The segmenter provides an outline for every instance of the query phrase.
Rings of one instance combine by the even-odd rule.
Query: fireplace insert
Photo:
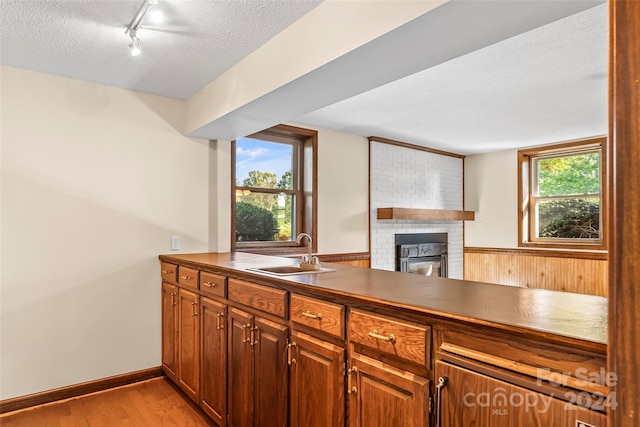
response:
[[[415,233],[413,234],[396,234],[396,271],[431,276],[448,277],[447,267],[448,261],[448,252],[447,233]]]

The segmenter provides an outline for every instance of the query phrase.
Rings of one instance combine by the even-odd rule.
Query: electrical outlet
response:
[[[171,250],[175,251],[180,250],[180,236],[172,236],[171,239]]]

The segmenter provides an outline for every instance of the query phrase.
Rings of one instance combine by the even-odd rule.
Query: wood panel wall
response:
[[[464,252],[464,279],[475,281],[531,288],[537,288],[602,296],[608,296],[608,268],[607,253],[582,253],[554,251],[484,248],[475,248],[465,247]]]
[[[352,253],[350,254],[332,254],[318,255],[320,262],[327,262],[358,267],[366,268],[370,268],[370,253]]]
[[[637,352],[640,347],[640,288],[639,284],[640,272],[640,169],[640,84],[640,1],[609,1],[610,65],[609,70],[610,98],[609,108],[610,166],[612,171],[609,184],[611,200],[609,214],[614,220],[609,223],[611,263],[610,275],[608,371],[616,374],[617,382],[612,389],[617,407],[609,410],[608,427],[637,427],[640,422],[640,359]]]

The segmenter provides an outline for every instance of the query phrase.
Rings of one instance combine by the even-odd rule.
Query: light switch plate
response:
[[[175,251],[180,250],[180,236],[172,236],[171,239],[171,250]]]

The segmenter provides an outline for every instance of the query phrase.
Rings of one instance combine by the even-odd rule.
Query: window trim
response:
[[[290,144],[294,146],[294,160],[297,164],[297,172],[292,175],[293,190],[261,188],[256,188],[256,192],[295,194],[297,198],[295,205],[296,215],[295,233],[304,232],[311,235],[313,240],[312,251],[317,253],[317,160],[318,156],[317,147],[317,131],[283,124],[246,136],[248,138],[261,139],[267,141]],[[236,141],[234,140],[231,147],[231,250],[268,254],[288,254],[307,253],[306,240],[300,245],[294,241],[252,242],[236,242],[235,234],[236,226],[235,220],[236,192]],[[305,166],[309,149],[311,153],[311,166],[312,170],[311,179],[311,195],[305,189]],[[308,195],[311,199],[310,207],[308,201]]]
[[[607,182],[607,163],[606,159],[607,147],[607,137],[597,137],[582,140],[518,150],[518,247],[551,248],[582,250],[607,250],[608,245],[607,226],[607,195],[608,191]],[[553,240],[541,238],[532,238],[535,234],[535,201],[541,198],[533,194],[536,167],[535,160],[540,158],[566,156],[598,151],[600,155],[600,193],[586,196],[600,197],[600,229],[601,235],[599,239],[563,239]]]

